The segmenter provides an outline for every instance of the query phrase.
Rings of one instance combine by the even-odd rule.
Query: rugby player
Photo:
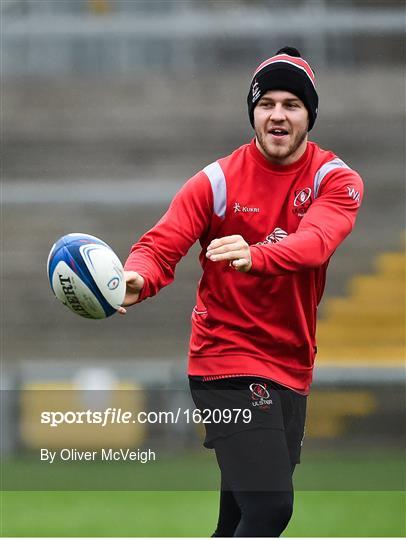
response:
[[[251,422],[207,423],[204,446],[214,449],[221,472],[220,513],[214,537],[277,537],[286,528],[293,511],[292,474],[299,461],[305,425],[306,405],[317,348],[315,339],[317,307],[323,294],[328,263],[335,250],[352,230],[363,194],[363,185],[360,176],[331,151],[323,149],[307,139],[319,112],[314,71],[296,48],[285,47],[257,67],[252,78],[247,99],[249,119],[256,136],[229,155],[208,165],[185,183],[160,221],[133,246],[125,266],[127,291],[121,314],[126,312],[125,306],[136,304],[156,294],[173,280],[176,265],[197,240],[201,244],[200,261],[203,270],[193,311],[188,370],[191,392],[196,405],[199,409],[252,410]]]

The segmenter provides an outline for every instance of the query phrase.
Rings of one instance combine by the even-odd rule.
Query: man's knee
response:
[[[256,492],[253,497],[248,496],[251,501],[243,506],[242,510],[243,520],[247,523],[249,522],[251,527],[253,527],[257,535],[279,536],[287,526],[291,518],[293,511],[293,492]]]
[[[285,493],[278,498],[277,501],[272,503],[274,507],[270,506],[269,513],[275,518],[275,522],[278,522],[281,532],[285,529],[289,522],[292,516],[293,512],[293,493]]]

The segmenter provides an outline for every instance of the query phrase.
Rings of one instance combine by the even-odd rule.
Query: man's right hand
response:
[[[138,300],[139,296],[145,282],[143,277],[136,272],[132,271],[124,271],[124,276],[126,283],[126,292],[124,300],[121,307],[117,310],[120,314],[124,315],[128,311],[124,308],[135,304]]]

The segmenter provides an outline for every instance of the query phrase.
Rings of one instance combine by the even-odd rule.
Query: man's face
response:
[[[296,161],[305,151],[307,142],[308,122],[308,112],[303,103],[298,97],[287,91],[272,90],[265,93],[260,99],[254,110],[254,122],[257,147],[268,160],[274,163],[282,165],[288,165]]]

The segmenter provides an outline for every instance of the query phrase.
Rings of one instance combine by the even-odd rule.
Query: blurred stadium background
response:
[[[2,531],[6,536],[179,535],[208,535],[216,513],[217,495],[209,491],[172,492],[138,493],[50,492],[32,454],[41,445],[37,431],[30,428],[33,416],[51,390],[66,390],[65,407],[82,409],[78,389],[124,390],[115,396],[114,406],[122,406],[129,391],[137,389],[134,407],[147,402],[157,389],[162,391],[162,408],[175,406],[171,389],[184,390],[189,321],[200,271],[195,247],[179,266],[175,283],[122,318],[92,322],[75,316],[53,298],[46,277],[46,258],[55,239],[69,232],[85,232],[104,238],[124,261],[132,243],[158,220],[180,185],[197,171],[252,138],[245,102],[251,75],[258,63],[284,45],[296,45],[315,67],[321,101],[319,117],[310,139],[334,151],[364,177],[366,194],[355,230],[332,259],[318,327],[319,354],[311,398],[302,464],[297,473],[299,492],[295,516],[287,533],[296,536],[402,536],[405,532],[404,496],[405,474],[405,253],[405,5],[403,0],[295,0],[270,2],[263,0],[1,0],[2,167],[2,305],[1,344],[3,470],[6,474]],[[164,445],[167,452],[190,457],[171,466],[182,475],[190,474],[184,463],[198,463],[204,477],[216,474],[212,458],[198,451],[200,435],[192,426],[174,433],[152,429],[130,434],[129,446]],[[83,433],[67,432],[72,448],[83,444]],[[111,446],[112,432],[93,445]],[[317,505],[323,518],[315,520],[310,509]],[[61,471],[61,485],[73,473]],[[93,480],[77,489],[95,489]],[[31,492],[23,489],[32,475]],[[100,489],[120,489],[107,483]]]

